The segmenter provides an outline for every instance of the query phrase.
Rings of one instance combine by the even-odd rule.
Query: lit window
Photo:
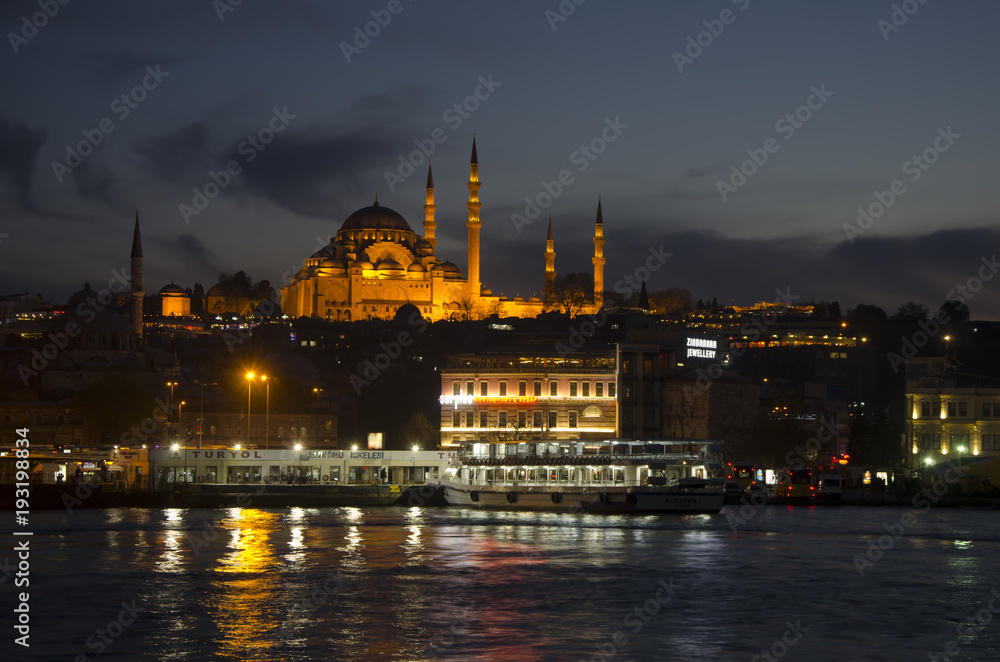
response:
[[[577,428],[577,412],[571,411],[569,414],[569,428]]]
[[[453,384],[453,395],[457,396],[461,394],[461,385],[459,381],[454,381]]]
[[[599,382],[595,383],[595,396],[598,397],[603,397],[603,386],[604,386],[603,382]]]

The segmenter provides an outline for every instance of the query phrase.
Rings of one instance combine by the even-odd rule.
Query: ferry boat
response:
[[[494,442],[467,443],[450,463],[438,483],[447,504],[478,508],[583,512],[594,513],[719,513],[725,503],[721,458],[722,442],[710,440],[587,441]]]

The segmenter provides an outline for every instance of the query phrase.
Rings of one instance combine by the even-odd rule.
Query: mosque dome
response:
[[[413,232],[404,217],[397,212],[387,207],[381,206],[376,199],[372,206],[361,208],[350,215],[341,226],[340,231],[372,229],[383,230],[395,230]]]
[[[421,264],[417,262],[412,262],[407,269],[408,272],[413,273],[419,273],[426,272],[424,268]]]
[[[351,268],[374,269],[374,265],[370,261],[366,260],[357,260],[351,264]]]
[[[454,264],[449,261],[445,261],[439,265],[443,271],[447,274],[461,274],[460,269]]]
[[[380,261],[377,267],[379,271],[397,271],[401,272],[404,271],[404,267],[397,261],[390,258]]]
[[[173,283],[171,283],[161,288],[158,295],[165,297],[177,297],[186,296],[185,290],[181,287]]]

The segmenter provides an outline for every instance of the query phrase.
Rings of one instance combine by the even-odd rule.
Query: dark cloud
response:
[[[397,93],[368,95],[359,99],[344,113],[333,129],[297,128],[292,120],[290,125],[248,163],[242,138],[220,162],[235,158],[244,167],[236,185],[245,193],[264,197],[279,206],[302,215],[340,219],[349,209],[343,208],[339,199],[357,197],[367,186],[387,187],[383,171],[396,169],[398,154],[413,151],[413,137],[426,137],[424,132],[407,129],[424,104],[424,94],[411,88]]]
[[[166,258],[175,260],[193,271],[201,271],[213,274],[220,273],[219,260],[215,253],[209,249],[194,234],[180,234],[170,238],[162,238],[151,235],[148,240],[144,235],[143,240],[161,249]]]
[[[133,150],[146,162],[146,165],[153,174],[169,182],[178,182],[189,169],[197,167],[201,170],[208,170],[211,161],[208,154],[208,146],[209,128],[207,122],[200,121],[135,143]]]
[[[113,176],[110,167],[99,165],[93,165],[85,160],[74,169],[72,175],[73,181],[80,196],[89,200],[102,202],[111,207],[115,207],[112,197]]]
[[[0,116],[0,171],[5,177],[16,198],[18,205],[29,211],[36,211],[37,207],[31,196],[31,185],[35,170],[35,160],[42,146],[47,142],[49,135],[46,131],[33,129],[19,122],[6,120]]]

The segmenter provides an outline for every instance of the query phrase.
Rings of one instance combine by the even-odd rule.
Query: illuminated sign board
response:
[[[439,397],[439,402],[444,405],[496,404],[535,404],[539,399],[535,396],[491,396],[451,395],[443,395]]]
[[[716,358],[718,341],[715,339],[688,337],[685,342],[685,358],[704,359],[714,360]]]

